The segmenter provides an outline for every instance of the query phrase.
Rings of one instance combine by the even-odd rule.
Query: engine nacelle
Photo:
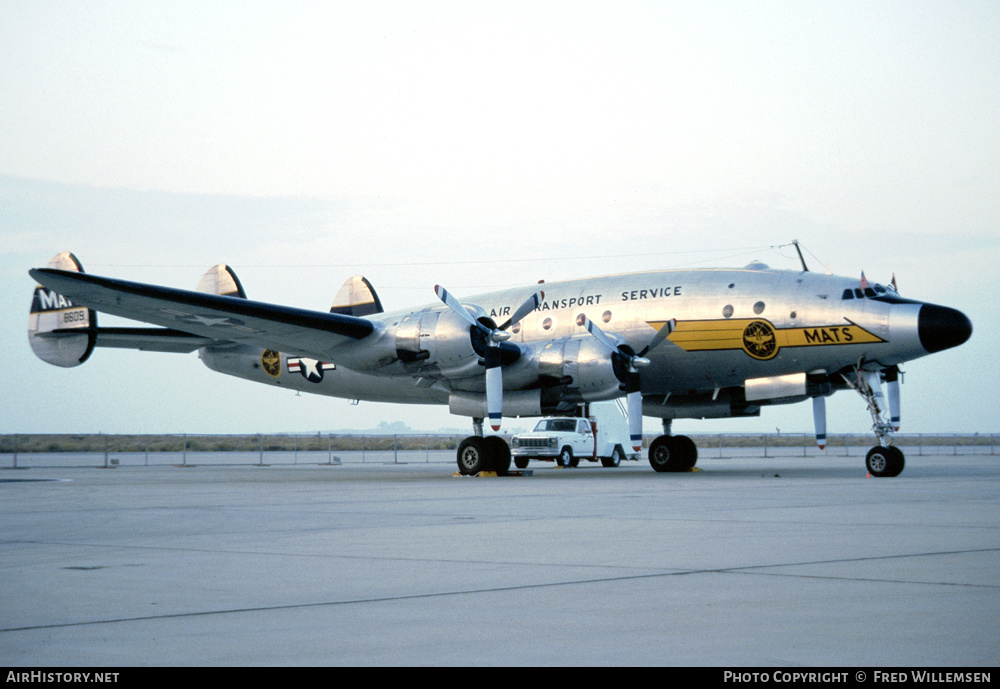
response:
[[[433,378],[461,378],[483,373],[479,363],[480,356],[474,348],[469,325],[454,313],[443,309],[428,309],[407,314],[381,328],[378,336],[354,343],[346,343],[337,349],[336,362],[352,369],[374,375],[396,376],[405,373]]]
[[[592,336],[586,334],[556,340],[545,344],[537,353],[537,376],[542,379],[544,387],[548,383],[553,390],[562,389],[559,397],[565,401],[591,402],[618,398],[622,395],[621,385],[611,358],[606,349]]]
[[[481,333],[472,329],[461,317],[447,309],[436,309],[412,313],[402,318],[397,326],[389,332],[393,335],[395,358],[410,372],[422,371],[431,377],[461,378],[467,376],[483,374],[479,363],[481,352],[477,352],[472,340]]]
[[[520,347],[522,354],[515,364],[504,368],[504,381],[507,388],[503,397],[503,415],[512,417],[571,413],[579,403],[614,399],[622,396],[621,383],[615,372],[612,360],[606,349],[590,335],[581,335],[554,340],[541,346],[524,344],[507,346]],[[454,392],[448,401],[453,414],[483,418],[486,412],[485,395],[480,392]]]

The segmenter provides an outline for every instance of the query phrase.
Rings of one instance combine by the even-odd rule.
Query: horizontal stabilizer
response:
[[[93,335],[95,339],[95,347],[130,349],[170,353],[189,353],[208,345],[219,344],[218,340],[168,328],[114,327],[89,328],[86,332]],[[47,340],[55,340],[77,336],[81,331],[70,329],[58,329],[37,334],[37,337]]]
[[[31,270],[30,274],[45,287],[91,309],[196,335],[216,343],[231,342],[289,351],[318,358],[328,357],[330,352],[344,342],[362,339],[376,331],[377,326],[372,322],[361,318],[276,305],[244,299],[89,275],[66,270],[45,268]]]

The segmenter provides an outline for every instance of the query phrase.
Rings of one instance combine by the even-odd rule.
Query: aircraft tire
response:
[[[483,471],[490,470],[487,445],[484,438],[476,436],[471,436],[464,439],[459,445],[457,452],[457,461],[459,472],[464,475],[475,475]]]
[[[648,457],[651,467],[657,472],[666,472],[671,471],[670,467],[671,465],[670,461],[673,453],[673,447],[672,436],[659,436],[650,443],[648,451]]]
[[[872,477],[896,477],[902,472],[905,465],[904,454],[898,448],[891,446],[885,447],[877,446],[870,449],[866,456],[866,466]]]
[[[656,472],[678,472],[689,471],[694,465],[697,459],[697,450],[692,440],[686,436],[658,436],[649,446],[648,456],[650,464]]]
[[[511,462],[511,455],[510,448],[504,439],[498,436],[488,436],[483,439],[487,454],[487,462],[491,469],[499,475],[504,476],[509,473]]]
[[[892,468],[894,473],[890,474],[894,477],[899,475],[903,470],[905,466],[905,459],[904,454],[898,447],[890,446],[889,450],[895,455]]]
[[[681,435],[675,437],[681,453],[682,461],[682,466],[681,471],[689,471],[696,465],[698,454],[697,447],[692,439],[687,436]]]

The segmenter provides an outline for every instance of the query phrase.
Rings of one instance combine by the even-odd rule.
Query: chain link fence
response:
[[[312,434],[265,434],[219,435],[189,434],[158,435],[62,434],[0,434],[0,469],[60,467],[278,465],[330,465],[374,463],[453,463],[458,445],[465,434],[403,434],[389,435],[316,433]],[[819,450],[811,433],[781,433],[777,434],[699,434],[690,436],[698,446],[700,459],[721,459],[743,457],[863,457],[876,442],[871,434],[829,435],[826,450]],[[1000,455],[1000,434],[896,434],[893,441],[908,457],[951,455]],[[656,436],[644,437],[644,447]]]

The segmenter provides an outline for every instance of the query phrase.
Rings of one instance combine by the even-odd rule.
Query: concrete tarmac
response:
[[[898,479],[869,479],[859,458],[702,460],[697,473],[656,474],[644,459],[612,470],[592,465],[566,470],[540,463],[530,477],[453,477],[454,464],[71,468],[0,470],[0,665],[13,666],[478,665],[868,666],[994,666],[1000,657],[1000,463],[993,456],[914,457]]]

